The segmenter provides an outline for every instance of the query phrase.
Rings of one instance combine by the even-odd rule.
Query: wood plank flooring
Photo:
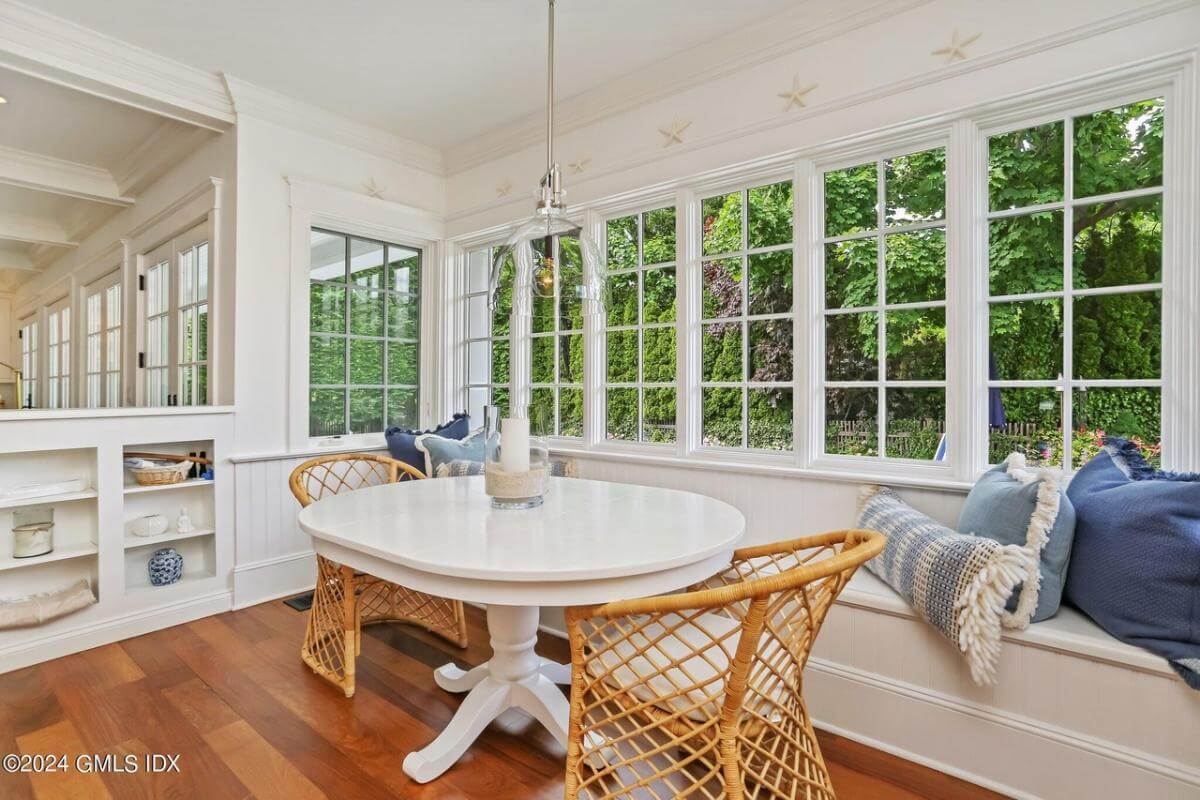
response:
[[[561,798],[564,752],[546,731],[519,710],[505,713],[459,763],[438,780],[423,786],[411,782],[399,768],[406,753],[427,743],[448,722],[460,699],[435,687],[431,669],[453,659],[463,666],[478,664],[490,655],[482,612],[469,610],[471,646],[465,652],[414,629],[392,624],[367,627],[358,668],[358,690],[351,701],[312,673],[297,657],[306,617],[276,601],[141,636],[0,676],[0,753],[95,755],[139,760],[152,753],[178,755],[178,772],[132,772],[15,774],[0,770],[0,797],[6,800],[74,798],[286,798],[292,800],[323,798]],[[996,798],[994,793],[837,737],[821,736],[835,786],[842,800],[913,800],[917,798]],[[538,651],[549,657],[567,661],[566,643],[542,634]]]

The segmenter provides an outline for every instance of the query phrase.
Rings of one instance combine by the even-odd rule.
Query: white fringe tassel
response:
[[[1040,557],[1059,514],[1061,499],[1060,475],[1057,471],[1049,469],[1027,469],[1024,454],[1012,453],[1005,460],[1006,470],[1010,476],[1024,484],[1040,481],[1036,505],[1028,523],[1024,548],[1028,561],[1028,577],[1023,583],[1016,608],[1013,612],[1003,611],[1002,623],[1006,628],[1023,629],[1028,627],[1038,602],[1040,590]]]
[[[1030,560],[1027,548],[1015,545],[1004,545],[997,548],[957,601],[956,615],[959,631],[959,647],[966,657],[973,681],[978,685],[993,685],[996,681],[996,670],[1001,644],[1001,614],[1016,585],[1030,576]],[[1032,573],[1037,572],[1035,563]]]

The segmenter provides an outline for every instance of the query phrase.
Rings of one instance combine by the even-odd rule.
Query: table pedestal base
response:
[[[491,660],[466,672],[450,663],[435,671],[435,683],[449,692],[469,692],[448,725],[437,738],[423,749],[408,754],[403,763],[404,772],[419,783],[425,783],[437,777],[454,764],[489,724],[508,708],[519,708],[532,715],[565,747],[570,705],[555,684],[570,684],[570,667],[539,657],[535,651],[539,613],[538,607],[490,605],[486,611],[493,656]]]

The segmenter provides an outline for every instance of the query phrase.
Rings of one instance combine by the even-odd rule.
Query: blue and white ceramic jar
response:
[[[183,568],[183,557],[173,548],[165,548],[156,551],[148,561],[148,570],[150,582],[153,586],[164,586],[176,583],[181,579]]]

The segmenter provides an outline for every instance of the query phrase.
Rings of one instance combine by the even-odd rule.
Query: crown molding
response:
[[[808,0],[789,10],[675,54],[646,67],[555,103],[555,125],[557,134],[570,132],[645,104],[657,101],[883,20],[926,4],[931,0],[855,0]],[[537,111],[445,149],[446,173],[452,175],[525,148],[544,134],[544,114]],[[813,7],[824,6],[823,13]]]
[[[367,153],[437,175],[443,175],[442,153],[438,148],[410,140],[390,132],[354,121],[322,108],[248,82],[226,73],[221,73],[237,116],[248,115],[351,147]]]
[[[112,175],[106,169],[0,145],[0,183],[52,194],[123,207],[134,204],[134,198],[122,195]]]
[[[0,0],[0,65],[45,80],[215,131],[226,130],[234,121],[232,104],[218,75],[189,66],[12,0]]]
[[[801,126],[817,117],[888,98],[1061,47],[1198,5],[1200,0],[1157,0],[1131,12],[1125,12],[1065,31],[1031,40],[1025,43],[943,66],[930,72],[894,81],[866,90],[802,108],[785,115],[772,116],[737,127],[688,141],[671,149],[671,156],[682,155],[782,127]],[[1103,81],[1106,76],[1128,76],[1139,71],[1153,72],[1195,58],[1195,49],[1189,49],[1137,62],[1104,69],[1079,78],[1045,84],[1042,90],[1053,91],[1065,86]],[[609,164],[604,169],[572,178],[572,186],[577,188],[619,173],[663,161],[661,147],[646,149]],[[858,139],[871,139],[880,134],[882,129],[812,147],[792,148],[721,169],[726,172],[751,167],[762,162],[775,162],[782,158],[819,155],[830,148],[846,148]],[[513,205],[513,197],[487,200],[447,215],[448,224]],[[979,107],[997,105],[1007,98],[998,98],[947,113],[888,127],[897,129],[931,124],[937,120],[947,122]],[[1026,103],[1034,92],[1021,92],[1016,101]],[[708,177],[706,172],[703,176],[690,175],[672,184]],[[588,204],[572,204],[573,211]]]

